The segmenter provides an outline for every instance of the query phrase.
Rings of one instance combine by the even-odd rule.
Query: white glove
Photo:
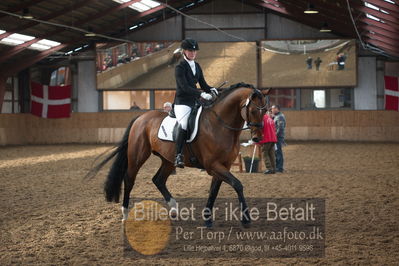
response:
[[[220,94],[219,93],[217,89],[216,88],[212,88],[210,89],[211,91],[212,92],[216,95]]]
[[[207,100],[211,100],[212,99],[212,95],[205,92],[202,92],[200,96],[204,99]]]
[[[249,140],[249,141],[245,143],[241,143],[241,147],[242,146],[246,147],[254,144],[255,143],[251,140]]]

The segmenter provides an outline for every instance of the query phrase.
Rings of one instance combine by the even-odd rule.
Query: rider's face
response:
[[[184,50],[184,52],[188,60],[194,60],[196,57],[197,51],[195,50]]]

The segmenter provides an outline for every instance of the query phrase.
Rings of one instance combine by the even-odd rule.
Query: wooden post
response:
[[[263,161],[262,154],[262,145],[259,145],[258,154],[259,161],[258,170],[260,173],[262,170],[262,165]]]
[[[3,103],[6,89],[6,85],[7,77],[3,76],[0,76],[0,114],[1,112]]]
[[[235,162],[231,165],[234,166],[238,166],[239,168],[239,172],[242,173],[243,171],[242,158],[241,153],[240,151],[236,159],[237,160],[238,158],[238,162]]]

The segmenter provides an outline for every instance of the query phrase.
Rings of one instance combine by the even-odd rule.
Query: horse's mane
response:
[[[233,92],[239,88],[243,88],[241,87],[247,88],[251,88],[255,90],[255,88],[252,84],[248,84],[243,82],[240,82],[232,85],[228,88],[223,90],[219,95],[215,101],[211,106],[213,106],[221,101]]]

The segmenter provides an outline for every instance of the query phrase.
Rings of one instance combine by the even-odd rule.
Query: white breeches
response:
[[[186,105],[175,105],[174,108],[175,114],[178,122],[182,128],[182,129],[187,130],[188,120],[192,108]]]

